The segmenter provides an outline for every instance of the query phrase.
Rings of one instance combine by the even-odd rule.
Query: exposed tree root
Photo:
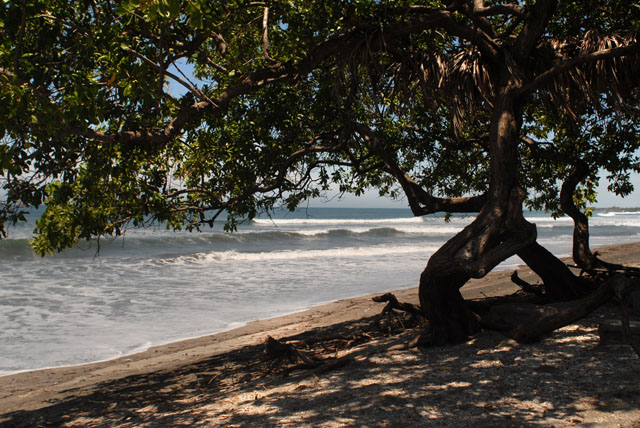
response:
[[[605,281],[593,292],[587,296],[577,300],[568,308],[554,314],[544,315],[534,321],[519,325],[509,333],[510,337],[522,343],[527,343],[535,341],[547,334],[570,323],[574,322],[582,318],[609,300],[614,294],[614,288],[630,282],[630,279],[620,274],[616,274]]]
[[[597,251],[593,253],[594,263],[594,267],[589,270],[586,270],[582,267],[578,265],[569,265],[569,267],[577,268],[582,270],[581,275],[586,272],[598,275],[599,274],[621,273],[635,278],[640,278],[640,268],[611,263],[604,261],[598,257],[598,253]]]

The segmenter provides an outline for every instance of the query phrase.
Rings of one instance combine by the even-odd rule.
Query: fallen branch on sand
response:
[[[625,276],[620,274],[615,274],[603,283],[593,292],[587,296],[577,300],[569,307],[556,313],[542,315],[537,320],[519,325],[510,332],[509,336],[521,343],[529,343],[537,340],[544,335],[564,326],[576,321],[584,317],[614,296],[614,289],[629,287],[631,280]]]
[[[315,355],[311,355],[307,352],[298,349],[290,343],[286,343],[268,336],[266,342],[266,347],[265,351],[269,359],[272,360],[271,368],[286,358],[292,363],[297,363],[284,368],[281,373],[286,377],[292,370],[307,369],[312,369],[313,374],[319,375],[344,366],[353,361],[353,356],[347,355],[339,358],[333,357],[321,358]]]
[[[391,326],[391,317],[393,316],[400,324],[405,331],[406,327],[400,316],[396,312],[396,310],[411,314],[413,320],[418,317],[423,318],[424,316],[419,306],[412,304],[399,302],[393,293],[388,293],[371,298],[375,302],[388,302],[378,316],[375,318],[374,322],[381,330],[382,328],[380,324],[385,315],[389,318]]]

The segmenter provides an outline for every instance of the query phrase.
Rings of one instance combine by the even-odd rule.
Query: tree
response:
[[[593,180],[601,167],[613,172],[615,190],[629,192],[627,170],[638,170],[638,132],[621,132],[620,120],[638,130],[639,5],[619,0],[562,2],[545,0],[506,3],[480,0],[427,1],[417,5],[407,1],[232,1],[215,3],[197,0],[101,1],[22,0],[3,4],[0,61],[2,139],[0,158],[6,194],[0,225],[20,220],[24,205],[46,204],[33,245],[39,254],[65,249],[81,239],[120,234],[125,225],[162,221],[172,227],[196,230],[215,221],[221,212],[228,212],[227,229],[235,229],[238,219],[284,204],[291,209],[338,183],[341,191],[359,193],[372,186],[389,195],[405,195],[414,214],[477,212],[475,220],[433,254],[420,278],[420,303],[429,321],[434,343],[458,341],[478,330],[478,320],[458,291],[469,279],[481,277],[515,253],[540,274],[552,295],[567,298],[584,292],[585,283],[536,242],[536,229],[522,214],[523,203],[566,212],[576,220],[576,231],[586,224],[572,205],[593,197]],[[187,92],[177,98],[168,91],[167,80],[180,84]],[[566,181],[560,196],[545,190],[558,181]],[[193,67],[194,76],[179,70],[186,61]],[[585,243],[584,232],[575,241]]]

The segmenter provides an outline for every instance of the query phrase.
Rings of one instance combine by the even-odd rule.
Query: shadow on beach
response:
[[[318,375],[302,370],[292,371],[288,377],[267,369],[264,361],[264,346],[249,346],[175,370],[128,377],[120,380],[98,384],[93,389],[57,402],[39,410],[14,412],[0,417],[2,426],[15,427],[49,426],[126,427],[187,426],[261,427],[266,426],[355,426],[531,426],[535,425],[636,426],[640,417],[640,361],[630,348],[623,345],[598,345],[597,324],[601,319],[615,317],[615,306],[606,305],[588,318],[559,330],[539,343],[521,346],[492,334],[482,334],[468,343],[455,346],[388,351],[389,346],[406,342],[416,335],[418,330],[410,330],[391,337],[381,337],[357,346],[369,354],[366,358],[358,359],[343,367]],[[311,337],[355,335],[372,322],[372,317],[318,329],[287,339],[300,340]]]

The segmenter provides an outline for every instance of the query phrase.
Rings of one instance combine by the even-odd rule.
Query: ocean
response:
[[[28,243],[34,224],[29,223],[10,229],[10,236],[0,243],[0,374],[100,361],[140,351],[152,346],[231,329],[250,321],[296,312],[312,306],[344,298],[416,286],[420,275],[430,256],[449,238],[471,221],[473,217],[455,216],[447,223],[438,215],[414,218],[408,209],[307,208],[292,213],[280,212],[271,218],[259,218],[243,225],[233,234],[224,233],[220,225],[200,233],[172,232],[160,227],[153,229],[130,229],[122,239],[102,240],[99,250],[95,242],[83,244],[54,256],[42,258],[35,256]],[[640,240],[640,210],[613,210],[596,210],[590,222],[592,247]],[[570,255],[573,222],[568,218],[554,220],[545,213],[530,212],[525,215],[538,226],[539,242],[558,256]],[[497,268],[512,269],[522,262],[513,256]]]

